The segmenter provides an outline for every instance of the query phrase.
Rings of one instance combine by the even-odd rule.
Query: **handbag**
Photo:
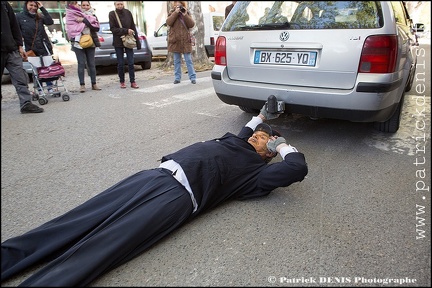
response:
[[[26,52],[27,57],[36,57],[36,55],[34,51],[32,50],[30,50]]]
[[[135,35],[126,34],[128,35],[122,35],[121,38],[123,42],[123,45],[127,48],[128,48],[132,49],[137,47],[136,40],[134,36]]]
[[[92,47],[94,44],[93,40],[90,34],[84,34],[80,36],[79,44],[80,46],[85,49],[86,48]]]
[[[134,35],[126,34],[128,35],[122,35],[121,38],[123,42],[124,47],[131,49],[136,48],[137,46],[136,39]],[[116,11],[115,10],[116,17],[119,24],[120,28],[123,28],[120,20],[118,15]]]
[[[39,67],[37,68],[38,76],[38,77],[42,79],[59,77],[60,76],[65,76],[65,70],[63,66],[62,66],[60,62],[54,62],[49,66],[45,66]]]

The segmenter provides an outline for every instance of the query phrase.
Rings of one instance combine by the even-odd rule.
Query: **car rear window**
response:
[[[261,30],[289,29],[293,30],[306,29],[362,29],[379,28],[383,26],[382,13],[380,2],[370,1],[263,1],[239,1],[223,24],[222,31]]]
[[[99,32],[103,34],[112,34],[112,30],[111,32],[109,23],[100,23],[100,28]]]

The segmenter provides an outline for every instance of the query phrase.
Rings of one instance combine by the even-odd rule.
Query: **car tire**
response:
[[[145,70],[151,69],[151,65],[152,63],[151,61],[147,61],[149,62],[145,62],[144,64],[141,64],[142,69]]]
[[[413,85],[416,69],[416,63],[413,67],[413,68],[410,72],[409,77],[407,83],[407,84],[404,91],[407,92],[409,92],[411,89]]]
[[[375,129],[376,129],[381,132],[392,133],[394,133],[398,131],[400,124],[401,113],[404,100],[404,95],[403,95],[397,107],[397,108],[391,117],[391,118],[384,122],[375,122],[374,125]]]

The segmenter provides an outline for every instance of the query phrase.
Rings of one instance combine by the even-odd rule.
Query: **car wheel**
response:
[[[142,69],[147,70],[151,68],[151,63],[152,65],[151,61],[147,61],[149,62],[145,62],[144,64],[141,64]]]
[[[411,71],[408,79],[407,84],[405,88],[405,92],[407,92],[411,90],[414,80],[416,69],[416,65],[414,65],[413,69]]]
[[[239,106],[239,108],[243,111],[247,113],[258,113],[260,110],[255,109],[243,106]]]
[[[394,133],[398,131],[400,124],[400,120],[401,112],[404,100],[404,96],[403,94],[397,108],[391,117],[391,118],[384,122],[375,122],[374,125],[376,130],[383,132],[390,133]]]

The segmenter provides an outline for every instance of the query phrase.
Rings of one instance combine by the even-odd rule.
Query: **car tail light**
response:
[[[218,65],[226,66],[227,65],[226,52],[226,38],[223,36],[219,36],[216,41],[214,56],[215,58],[215,64]]]
[[[104,42],[105,41],[103,37],[102,36],[98,36],[100,42]]]
[[[392,73],[395,69],[398,50],[397,45],[397,35],[375,35],[367,38],[364,43],[358,69],[358,73]]]

